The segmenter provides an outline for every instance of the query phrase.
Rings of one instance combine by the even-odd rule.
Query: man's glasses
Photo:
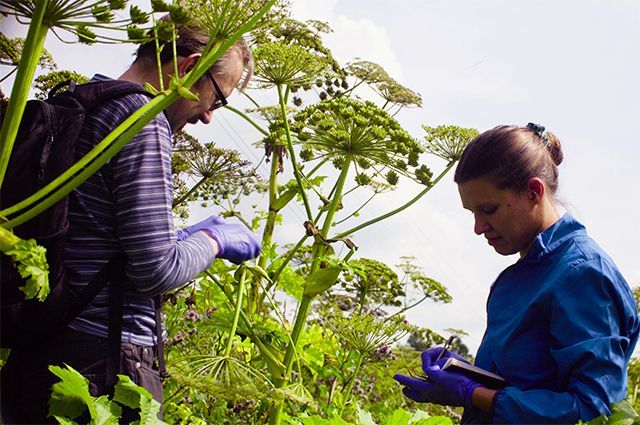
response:
[[[222,92],[216,81],[210,73],[206,71],[206,74],[210,80],[214,88],[215,92],[217,98],[213,101],[209,110],[213,111],[220,108],[225,106],[228,102],[226,98]]]

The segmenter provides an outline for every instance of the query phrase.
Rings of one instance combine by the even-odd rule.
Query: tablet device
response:
[[[477,382],[493,389],[499,389],[504,387],[507,385],[507,381],[500,376],[460,360],[451,357],[447,359],[446,363],[443,365],[442,370],[446,370],[460,373]]]

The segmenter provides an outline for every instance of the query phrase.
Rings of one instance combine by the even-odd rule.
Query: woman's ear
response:
[[[545,187],[544,183],[541,179],[537,177],[532,177],[534,178],[529,179],[527,187],[528,192],[530,200],[534,201],[538,201],[542,199],[544,195],[545,191]]]

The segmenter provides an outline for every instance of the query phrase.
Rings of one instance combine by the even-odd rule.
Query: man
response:
[[[229,223],[218,217],[211,217],[176,234],[173,224],[171,158],[172,134],[188,124],[210,123],[215,109],[223,106],[246,72],[241,88],[245,88],[252,73],[252,55],[243,39],[228,50],[191,89],[199,96],[197,102],[181,98],[152,120],[105,166],[74,191],[70,198],[69,213],[70,227],[65,250],[65,266],[68,283],[80,292],[107,262],[121,252],[126,253],[121,347],[119,373],[129,375],[137,384],[145,387],[158,401],[162,401],[162,386],[156,361],[156,308],[154,297],[183,285],[207,268],[218,257],[237,263],[257,257],[261,248],[257,237],[241,224]],[[67,328],[36,347],[13,350],[3,371],[2,388],[2,411],[4,423],[41,423],[47,421],[50,386],[57,380],[47,369],[48,365],[67,363],[89,379],[91,394],[97,395],[106,393],[109,316],[109,290],[107,286]],[[150,100],[143,94],[130,94],[107,102],[91,111],[84,123],[76,154],[77,159],[82,157],[120,123]],[[177,60],[174,68],[171,43],[167,43],[161,51],[163,87],[168,87],[170,77],[176,70],[181,78],[195,65],[208,41],[208,35],[193,27],[177,26]],[[141,85],[148,83],[160,88],[154,42],[140,46],[134,63],[118,78]],[[96,75],[92,81],[107,80],[104,76]]]

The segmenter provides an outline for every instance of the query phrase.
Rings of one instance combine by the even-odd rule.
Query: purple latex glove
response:
[[[445,349],[441,347],[435,347],[422,352],[421,356],[423,365],[422,364],[423,370],[437,364],[441,369],[448,358],[454,358],[464,362],[469,363],[466,359],[449,350],[445,350]],[[444,349],[445,351],[441,358],[437,362],[436,360],[440,354]]]
[[[442,365],[451,357],[467,362],[465,359],[447,349],[440,360],[436,360],[443,348],[438,347],[422,352],[422,369],[429,380],[427,381],[398,374],[393,377],[404,386],[403,392],[407,397],[419,402],[429,402],[443,405],[472,407],[471,399],[473,392],[480,384],[461,374],[441,370]]]
[[[227,223],[225,219],[221,217],[217,216],[210,216],[204,220],[195,224],[182,229],[176,231],[176,236],[178,241],[181,241],[190,237],[193,233],[207,229],[214,226]]]
[[[244,261],[257,257],[261,251],[261,243],[257,236],[249,229],[245,225],[237,223],[225,223],[223,224],[209,226],[203,229],[217,242],[219,249],[217,257],[226,259],[236,264],[239,264]]]

